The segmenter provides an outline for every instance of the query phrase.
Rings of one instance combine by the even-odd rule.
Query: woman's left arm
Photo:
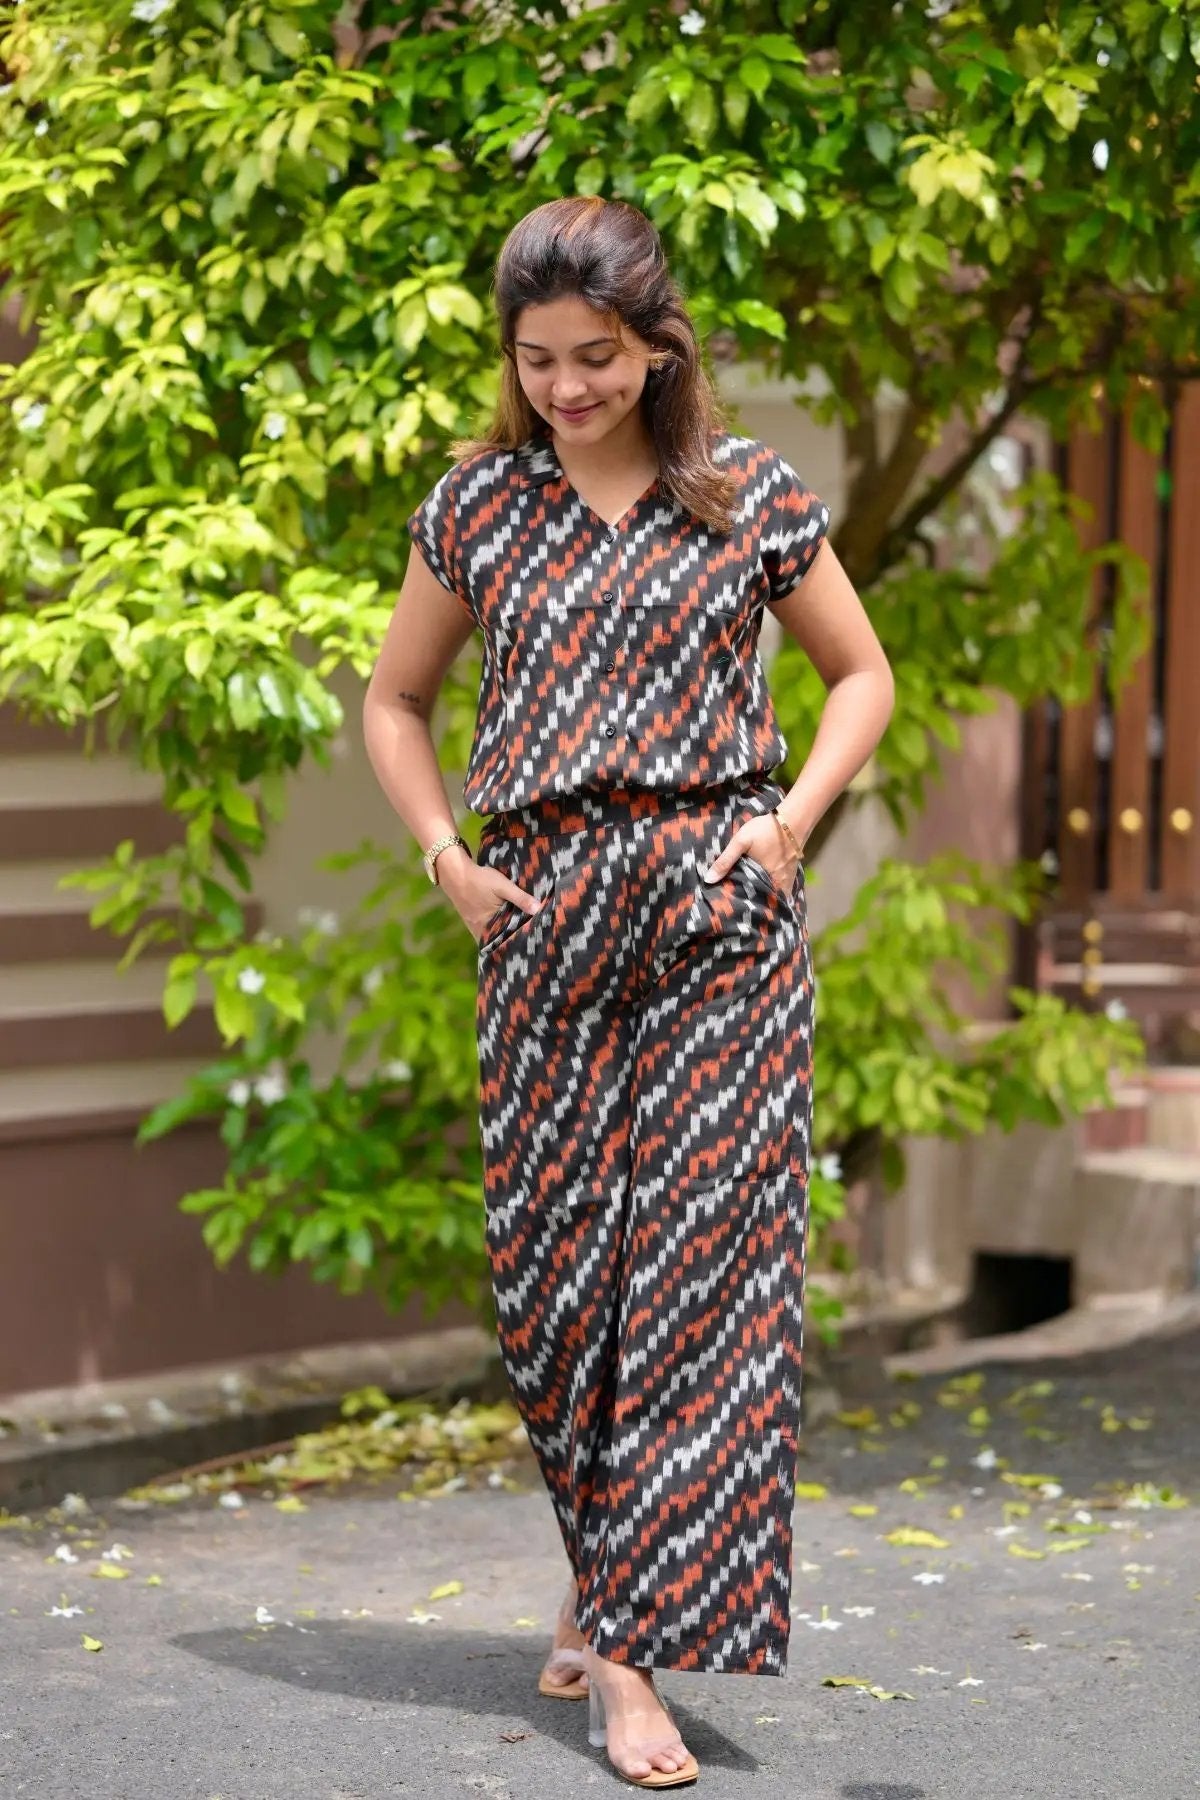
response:
[[[827,538],[801,581],[770,609],[806,653],[827,687],[827,697],[810,752],[798,777],[777,809],[802,845],[816,823],[864,765],[882,737],[894,707],[894,681],[886,656],[854,587]]]

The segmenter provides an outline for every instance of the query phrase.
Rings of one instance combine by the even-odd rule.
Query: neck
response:
[[[616,428],[594,443],[583,445],[564,444],[562,437],[552,429],[550,434],[560,465],[569,480],[578,475],[600,480],[628,473],[632,469],[644,469],[652,473],[657,472],[658,460],[656,448],[642,421],[639,410],[635,409]]]

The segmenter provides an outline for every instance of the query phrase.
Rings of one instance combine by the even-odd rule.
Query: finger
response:
[[[541,899],[521,888],[511,881],[507,881],[503,893],[503,897],[526,913],[531,914],[539,910],[542,903]]]
[[[740,845],[736,837],[715,856],[701,872],[703,879],[707,881],[717,880],[724,875],[740,853]]]

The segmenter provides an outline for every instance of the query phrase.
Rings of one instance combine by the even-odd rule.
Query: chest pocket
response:
[[[618,611],[594,591],[584,588],[563,589],[530,601],[517,594],[505,597],[496,607],[491,624],[493,656],[507,706],[516,712],[552,709],[557,699],[569,699],[593,677],[604,646],[606,615]]]

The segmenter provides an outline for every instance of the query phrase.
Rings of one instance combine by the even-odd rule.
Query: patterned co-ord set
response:
[[[737,521],[727,537],[712,531],[653,482],[614,526],[598,518],[566,480],[547,430],[512,451],[482,451],[449,469],[407,521],[416,546],[484,635],[479,707],[463,798],[485,818],[478,857],[542,900],[534,914],[502,901],[479,941],[477,1016],[487,1241],[504,1366],[550,1495],[578,1587],[576,1623],[601,1655],[640,1666],[781,1675],[786,1671],[807,1226],[813,1008],[803,871],[784,892],[763,864],[745,855],[716,883],[700,873],[741,822],[784,797],[770,773],[786,755],[757,650],[762,611],[800,581],[828,528],[828,510],[779,455],[757,441],[718,432],[712,455],[738,477]]]

